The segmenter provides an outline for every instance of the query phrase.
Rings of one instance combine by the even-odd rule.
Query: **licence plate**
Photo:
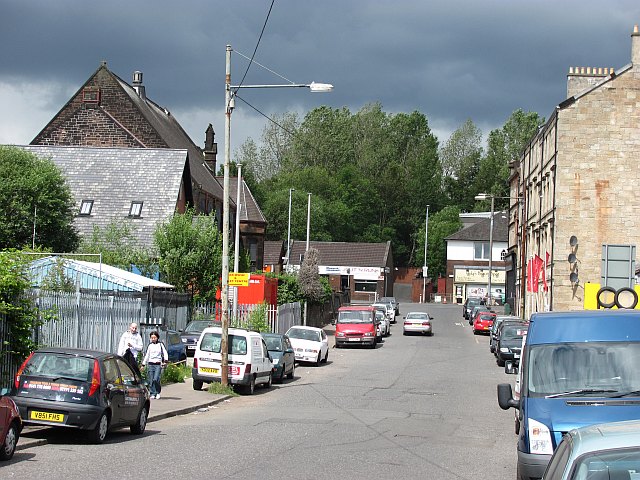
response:
[[[219,370],[218,368],[205,367],[200,367],[199,370],[204,373],[218,374]]]
[[[349,338],[348,340],[352,342],[359,341],[360,341],[360,338]]]
[[[188,345],[187,348],[189,350],[195,350],[196,348],[196,346],[194,345],[190,346],[192,345]]]
[[[30,419],[34,420],[47,421],[61,423],[64,421],[64,414],[48,412],[36,411],[30,411],[29,416]]]

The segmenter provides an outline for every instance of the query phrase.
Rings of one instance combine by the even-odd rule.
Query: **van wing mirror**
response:
[[[512,407],[518,409],[519,407],[519,403],[513,397],[512,389],[511,384],[498,384],[497,389],[498,403],[501,409],[506,410]]]

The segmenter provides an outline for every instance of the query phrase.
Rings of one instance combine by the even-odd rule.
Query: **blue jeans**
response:
[[[161,394],[161,384],[160,379],[162,370],[161,365],[157,365],[147,364],[147,380],[150,384],[150,394],[152,395]]]

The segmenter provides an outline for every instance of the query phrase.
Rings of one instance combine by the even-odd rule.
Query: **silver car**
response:
[[[432,317],[427,312],[409,312],[403,319],[403,335],[407,335],[410,333],[419,333],[431,336],[433,335]]]
[[[543,480],[626,480],[638,478],[640,470],[640,421],[636,420],[592,425],[572,430],[565,434],[562,441],[555,451],[543,476]]]

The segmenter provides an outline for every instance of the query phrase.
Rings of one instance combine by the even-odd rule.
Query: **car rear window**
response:
[[[281,351],[283,350],[282,345],[282,341],[280,337],[276,337],[266,336],[262,338],[264,338],[266,344],[269,351]]]
[[[94,360],[86,357],[79,357],[63,354],[40,352],[36,352],[31,358],[21,375],[30,376],[42,376],[56,378],[61,377],[86,382],[91,381],[93,370]]]

